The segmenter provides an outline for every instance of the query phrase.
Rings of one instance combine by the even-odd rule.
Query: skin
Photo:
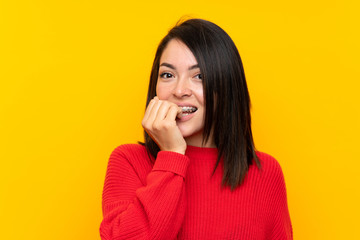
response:
[[[200,147],[215,147],[211,137],[207,143],[202,144],[203,135],[205,108],[203,92],[203,87],[200,69],[194,56],[187,46],[177,39],[172,39],[168,44],[164,50],[160,60],[159,76],[158,77],[156,91],[157,97],[151,100],[145,112],[142,125],[151,138],[158,144],[160,150],[177,152],[181,154],[185,154],[186,146],[188,145]],[[197,108],[196,112],[189,115],[181,114],[182,110],[179,106],[192,106]]]

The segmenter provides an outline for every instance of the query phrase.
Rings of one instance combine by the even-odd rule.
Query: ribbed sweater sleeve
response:
[[[272,176],[271,183],[270,194],[271,198],[269,206],[272,212],[272,218],[273,226],[270,239],[277,240],[293,240],[293,235],[292,226],[288,209],[286,188],[285,183],[284,176],[281,167],[277,161],[273,158],[273,166],[269,169]]]
[[[184,155],[172,152],[160,151],[153,167],[147,173],[140,170],[152,167],[148,162],[143,163],[148,157],[145,151],[139,151],[141,146],[133,145],[128,146],[121,146],[113,151],[109,160],[105,181],[103,193],[103,220],[100,227],[100,235],[102,240],[123,239],[174,239],[181,227],[185,212],[185,178],[189,162],[189,158]]]

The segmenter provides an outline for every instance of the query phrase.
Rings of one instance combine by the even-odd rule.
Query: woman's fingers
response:
[[[182,111],[182,109],[181,108],[177,106],[177,116],[176,114],[177,118],[181,118],[183,116]]]
[[[143,122],[148,120],[149,117],[151,113],[153,107],[156,103],[156,99],[152,99],[149,103],[147,107],[143,118]]]
[[[158,100],[155,99],[154,104],[152,107],[151,112],[150,110],[149,115],[147,119],[146,120],[147,123],[151,126],[152,122],[153,124],[157,116],[159,108],[161,107],[162,103],[162,101]]]
[[[177,118],[175,117],[181,118],[182,114],[181,108],[174,104],[170,106],[166,116],[165,119],[165,120],[169,121],[174,120]]]
[[[161,104],[157,112],[156,116],[155,121],[160,121],[164,120],[166,116],[171,105],[170,106],[169,102],[165,101],[161,101],[160,100]]]
[[[149,104],[147,108],[143,119],[142,124],[145,130],[150,136],[157,144],[161,150],[170,151],[174,151],[179,153],[184,154],[186,149],[186,143],[176,123],[176,119],[177,115],[181,114],[181,108],[175,104],[171,102],[164,100],[159,100],[158,98],[154,98]]]
[[[180,117],[182,112],[180,108],[175,104],[167,101],[160,100],[156,97],[152,100],[151,100],[145,113],[143,120],[143,122],[148,122],[149,124],[154,123],[157,125],[161,124],[161,121],[165,120],[170,121],[175,121],[177,116]]]

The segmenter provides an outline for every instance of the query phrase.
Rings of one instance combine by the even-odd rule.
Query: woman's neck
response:
[[[187,144],[188,145],[196,147],[211,148],[216,148],[216,146],[213,140],[212,134],[210,134],[210,135],[207,142],[204,143],[203,140],[203,135],[202,133],[198,133],[200,134],[193,135],[189,137],[185,138],[184,138]]]

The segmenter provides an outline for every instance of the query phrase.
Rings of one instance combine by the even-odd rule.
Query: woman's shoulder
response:
[[[278,161],[275,157],[267,153],[259,151],[256,151],[256,154],[260,162],[261,167],[260,168],[260,173],[273,177],[278,177],[283,178],[283,174],[281,166]]]
[[[124,144],[116,147],[112,152],[110,158],[110,160],[117,161],[124,161],[122,160],[128,161],[134,163],[141,161],[139,162],[144,162],[144,159],[150,159],[150,155],[146,149],[146,147],[140,144]]]
[[[123,144],[118,146],[113,150],[112,154],[122,154],[126,155],[131,154],[142,154],[147,153],[145,146],[140,144]]]
[[[271,154],[260,151],[256,151],[256,154],[261,163],[267,165],[279,165],[279,164],[276,158],[272,155]]]

